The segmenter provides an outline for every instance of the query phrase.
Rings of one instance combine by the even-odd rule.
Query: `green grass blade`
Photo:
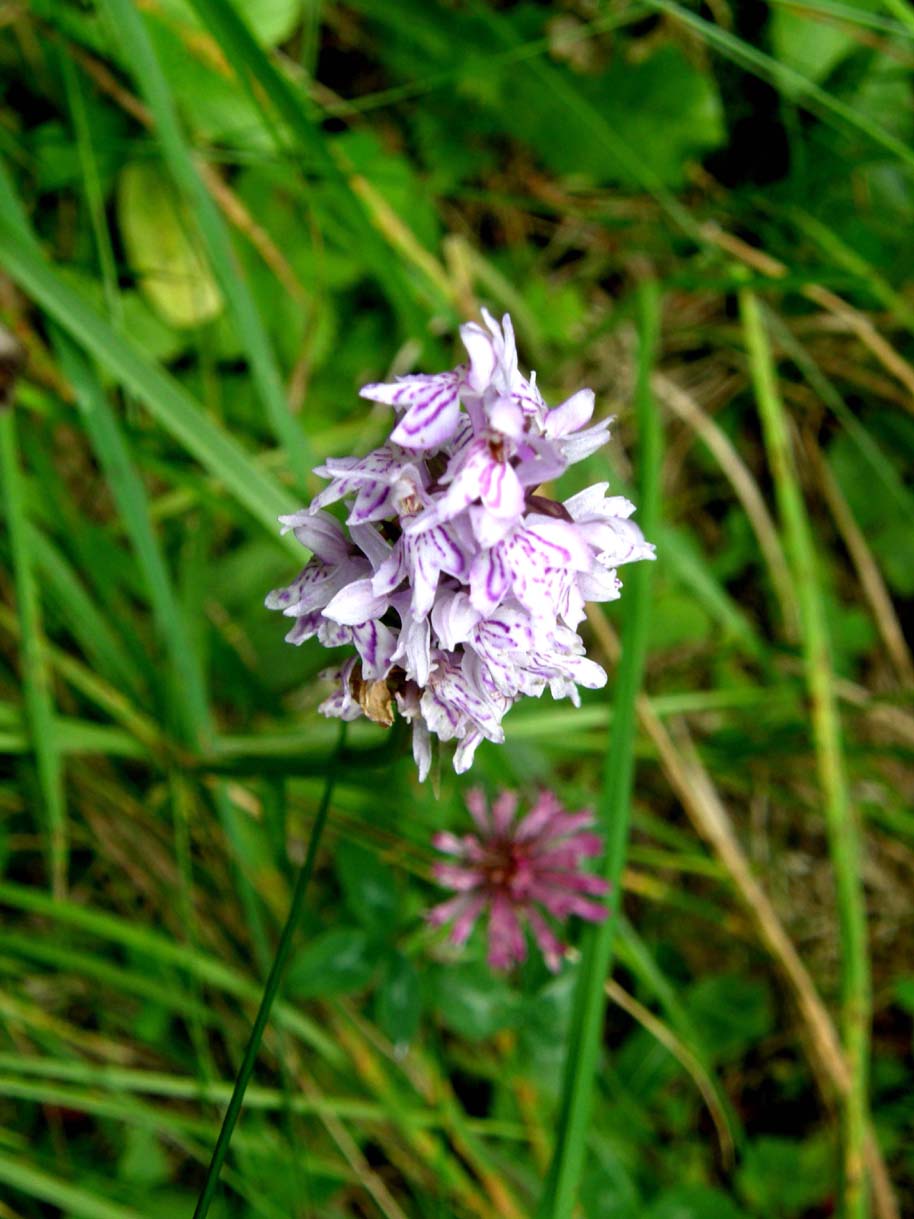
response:
[[[556,1144],[537,1215],[541,1219],[570,1219],[574,1209],[583,1163],[599,1055],[605,999],[604,986],[610,967],[621,893],[621,879],[628,842],[636,728],[636,701],[641,685],[646,653],[651,574],[651,564],[638,564],[626,576],[627,615],[622,640],[622,655],[615,677],[612,730],[598,813],[605,835],[604,875],[611,885],[610,918],[589,932],[584,946],[567,1049]],[[660,299],[656,284],[648,280],[641,287],[637,404],[641,450],[639,454],[640,484],[639,519],[648,539],[652,537],[659,513],[660,421],[649,389],[660,323]]]
[[[804,503],[792,449],[786,413],[779,393],[772,351],[758,301],[749,290],[740,291],[740,305],[751,373],[784,532],[786,551],[793,570],[801,616],[805,674],[811,702],[812,730],[837,895],[841,943],[843,1035],[852,1080],[846,1103],[844,1138],[845,1214],[850,1219],[863,1219],[870,1213],[865,1177],[865,1151],[868,1123],[868,1065],[871,1001],[865,901],[862,884],[859,830],[850,799],[830,654],[830,643],[814,537]]]
[[[345,720],[341,725],[320,804],[310,833],[306,856],[297,877],[288,914],[264,988],[261,1001],[214,1150],[205,1181],[194,1212],[194,1219],[205,1219],[218,1187],[219,1177],[241,1109],[273,1005],[277,997],[291,952],[327,817],[334,786],[338,761],[345,743],[346,725]]]
[[[145,690],[144,676],[133,662],[107,616],[88,592],[76,571],[58,548],[35,526],[29,529],[28,542],[33,554],[36,568],[40,571],[48,602],[52,604],[90,662],[94,670],[135,697]]]
[[[90,218],[108,310],[116,325],[120,328],[122,318],[121,301],[118,289],[117,267],[105,213],[105,199],[92,142],[91,128],[80,75],[70,54],[61,53],[58,58],[74,128],[88,213]]]
[[[188,1019],[198,1018],[215,1026],[218,1020],[217,1014],[198,1004],[198,1000],[187,992],[173,969],[167,988],[163,989],[160,971],[150,973],[147,962],[142,969],[132,969],[120,964],[113,964],[97,952],[83,952],[69,944],[65,947],[51,941],[42,941],[33,935],[0,931],[0,947],[5,953],[29,963],[30,973],[35,969],[33,963],[42,964],[62,973],[77,974],[122,994],[135,996],[166,1007],[176,1017]],[[24,1060],[22,1069],[27,1070],[28,1060]]]
[[[463,65],[457,60],[453,69],[418,77],[405,83],[369,92],[348,100],[341,106],[328,104],[325,108],[327,114],[346,113],[368,114],[373,110],[417,98],[424,98],[435,91],[448,87],[458,86],[462,76]],[[624,10],[602,14],[590,21],[582,21],[573,34],[569,33],[569,43],[583,43],[602,34],[622,29],[644,19],[648,14],[647,3],[630,3]],[[494,74],[506,65],[549,56],[555,43],[548,36],[518,42],[495,55],[485,56],[485,70]],[[415,10],[401,15],[395,8],[382,14],[393,24],[398,22],[401,26],[415,22]],[[372,16],[382,16],[381,11],[364,0],[360,0],[359,9]],[[512,304],[512,314],[516,311]]]
[[[710,1048],[673,985],[663,973],[648,946],[629,922],[620,914],[616,940],[618,957],[643,985],[656,996],[669,1023],[692,1054],[703,1073],[705,1085],[713,1097],[732,1146],[728,1149],[731,1155],[734,1148],[742,1148],[745,1142],[745,1132],[740,1119],[720,1082],[711,1058]],[[708,861],[702,856],[703,863]]]
[[[50,1107],[61,1107],[111,1120],[120,1124],[138,1127],[166,1138],[199,1162],[204,1156],[202,1139],[210,1135],[211,1124],[171,1115],[159,1105],[144,1104],[132,1097],[102,1097],[90,1091],[42,1082],[35,1084],[8,1078],[0,1078],[0,1096]],[[238,1175],[226,1173],[227,1178],[235,1190],[247,1203],[250,1209],[246,1214],[252,1219],[256,1216],[266,1219],[287,1219],[287,1213],[274,1204],[253,1186]],[[187,1089],[186,1095],[198,1100],[198,1093]],[[66,1213],[71,1216],[79,1213],[71,1210]],[[143,1187],[135,1187],[138,1195]]]
[[[173,677],[171,692],[175,723],[181,726],[183,738],[191,745],[205,751],[212,747],[213,726],[208,704],[205,677],[198,652],[185,627],[183,609],[175,596],[167,567],[152,527],[145,489],[102,385],[92,365],[66,335],[58,332],[53,339],[63,370],[74,387],[86,427],[137,556],[149,592],[156,628],[168,654]],[[186,910],[192,910],[190,895],[190,850],[182,849],[183,805],[175,810],[175,844],[182,884],[182,897]],[[257,943],[259,922],[256,901],[247,878],[242,873],[241,884],[246,897],[252,932]],[[217,805],[223,812],[231,805],[221,783],[216,790]],[[176,776],[172,791],[184,790]],[[191,933],[194,920],[185,917],[185,925]],[[196,1037],[199,1048],[203,1046],[202,1038]],[[91,160],[91,149],[85,153]]]
[[[790,211],[790,218],[804,236],[817,245],[828,263],[846,270],[859,281],[860,288],[886,308],[910,333],[914,334],[914,309],[902,294],[894,289],[888,279],[875,268],[870,261],[855,250],[833,229],[802,208],[795,208]]]
[[[122,946],[163,965],[176,967],[205,984],[247,1002],[260,1000],[261,989],[235,970],[203,952],[179,943],[172,938],[105,912],[67,901],[56,900],[31,887],[0,881],[0,904],[46,917],[65,927],[72,927]],[[335,1043],[313,1022],[288,1004],[277,1004],[277,1021],[330,1062],[339,1065],[341,1054]]]
[[[0,1181],[28,1197],[51,1204],[73,1219],[142,1219],[139,1212],[104,1199],[79,1186],[71,1184],[49,1174],[21,1158],[13,1158],[0,1153]]]
[[[12,1073],[4,1077],[0,1096],[18,1095],[12,1089],[18,1079],[22,1095],[30,1095],[30,1099],[42,1099],[39,1092],[28,1093],[22,1077],[30,1077],[60,1081],[77,1081],[94,1092],[82,1094],[87,1097],[106,1091],[134,1096],[148,1096],[192,1101],[202,1099],[225,1105],[231,1097],[232,1083],[215,1080],[203,1085],[195,1078],[137,1069],[100,1067],[97,1063],[74,1060],[47,1061],[36,1058],[22,1060],[17,1056],[3,1056],[3,1068]],[[352,1119],[384,1120],[384,1111],[378,1103],[360,1098],[308,1097],[298,1095],[292,1103],[298,1113],[307,1114],[325,1112]],[[280,1109],[284,1102],[282,1094],[278,1089],[252,1086],[247,1093],[251,1108],[266,1111]],[[435,1113],[418,1111],[410,1114],[410,1121],[427,1127],[440,1119]]]
[[[61,755],[98,755],[127,758],[144,758],[146,754],[143,744],[125,732],[90,722],[57,717],[57,746]],[[0,753],[23,754],[30,752],[29,740],[25,733],[5,727],[0,736]]]
[[[663,552],[670,573],[708,613],[722,629],[724,641],[737,643],[744,651],[761,663],[765,663],[767,654],[763,640],[744,610],[729,594],[720,582],[702,561],[700,553],[690,542],[690,538],[684,531],[659,524],[652,539]]]
[[[50,676],[44,646],[40,607],[33,566],[33,554],[29,544],[25,485],[20,467],[15,410],[0,411],[0,481],[8,534],[20,630],[20,660],[25,708],[31,744],[34,754],[48,834],[50,876],[53,893],[61,896],[66,889],[69,851],[63,768],[59,751]]]
[[[257,42],[229,0],[190,0],[191,6],[209,32],[216,40],[256,104],[265,112],[265,100],[270,104],[298,142],[300,149],[330,185],[339,213],[398,313],[404,333],[419,339],[425,332],[427,319],[419,307],[398,259],[390,250],[355,193],[311,116],[312,107],[308,98],[283,75]]]
[[[866,462],[872,475],[893,498],[896,508],[905,519],[909,528],[914,530],[914,495],[905,484],[881,446],[848,406],[835,386],[822,371],[814,359],[785,322],[770,310],[766,310],[766,323],[783,349],[798,368],[807,382],[839,421],[860,455]]]
[[[914,35],[914,14],[908,4],[903,0],[883,0],[884,7],[898,19],[909,33]]]
[[[730,32],[686,9],[672,0],[646,0],[651,7],[672,17],[693,31],[723,55],[778,87],[789,85],[795,91],[798,103],[839,129],[856,131],[909,167],[914,167],[914,150],[882,127],[811,81],[800,72],[773,58]]]
[[[841,21],[860,28],[874,30],[887,34],[910,39],[914,33],[914,17],[907,8],[904,0],[883,0],[884,6],[898,16],[902,22],[907,22],[908,30],[896,22],[890,21],[855,5],[836,3],[832,0],[803,0],[802,11],[809,14],[819,14],[836,22]],[[771,0],[773,6],[791,9],[797,8],[796,0]]]
[[[184,608],[176,597],[163,554],[153,531],[146,490],[133,462],[129,447],[94,368],[67,336],[58,332],[53,339],[63,370],[74,387],[89,437],[105,474],[140,565],[149,592],[155,624],[169,658],[172,678],[170,691],[174,722],[181,726],[185,741],[204,752],[212,747],[213,725],[209,708],[205,676],[198,651],[186,630]],[[175,844],[181,882],[181,897],[185,910],[184,924],[193,937],[190,853],[185,834],[187,797],[180,776],[173,774]],[[255,896],[244,872],[239,877],[255,947],[259,942],[260,919]],[[224,823],[232,807],[222,783],[216,787],[215,798]],[[94,223],[100,256],[108,234],[101,217]],[[81,95],[74,81],[69,87],[74,114],[82,111]],[[82,133],[83,160],[95,165],[88,133]],[[196,1043],[202,1051],[203,1039],[196,1035]]]
[[[293,511],[300,505],[266,474],[222,428],[205,416],[197,402],[182,387],[154,364],[129,340],[117,334],[81,295],[69,287],[31,247],[22,242],[20,230],[3,205],[0,195],[0,259],[7,274],[82,347],[93,355],[122,385],[141,399],[160,424],[210,473],[221,481],[232,497],[243,506],[272,534],[276,533],[276,516]],[[292,539],[287,548],[300,558],[302,548]]]
[[[632,148],[615,130],[600,111],[547,63],[538,58],[531,58],[517,66],[536,77],[544,90],[575,118],[582,128],[588,130],[596,144],[603,146],[624,171],[648,193],[652,196],[675,224],[698,244],[704,244],[700,226],[690,212],[652,169],[646,165],[636,149]],[[487,21],[493,40],[512,52],[522,50],[522,44],[509,23],[486,5],[476,5],[477,14]]]
[[[277,440],[281,443],[302,491],[306,488],[312,466],[306,434],[290,412],[270,341],[232,246],[229,230],[200,175],[185,137],[168,82],[157,58],[141,14],[131,0],[104,0],[104,6],[124,47],[133,72],[154,119],[156,133],[170,173],[191,206],[210,261],[223,290],[239,339],[245,348],[257,389]]]
[[[141,568],[149,593],[156,629],[169,657],[174,679],[172,691],[177,721],[183,725],[187,741],[205,749],[211,745],[211,725],[204,679],[198,656],[190,641],[181,609],[174,594],[167,567],[151,525],[146,492],[102,385],[89,362],[67,336],[59,336],[55,344],[63,371],[74,388],[88,435],[103,470]]]

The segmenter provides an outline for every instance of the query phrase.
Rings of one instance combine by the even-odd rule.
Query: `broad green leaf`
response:
[[[376,852],[366,849],[357,843],[343,840],[337,845],[334,862],[343,891],[345,902],[350,911],[372,936],[387,936],[392,931],[396,920],[398,902],[395,881],[389,866],[381,861]]]
[[[363,929],[336,927],[319,935],[296,954],[289,967],[285,988],[288,995],[297,999],[321,998],[360,991],[368,984],[374,972],[376,955],[372,947],[370,937]]]
[[[895,995],[898,1002],[904,1009],[914,1015],[914,977],[900,979],[895,985]]]
[[[160,168],[155,163],[139,162],[126,166],[121,172],[118,187],[118,218],[129,262],[141,290],[165,322],[175,328],[196,327],[216,317],[223,309],[222,295],[201,249],[200,242],[189,209],[182,203]]]
[[[473,961],[441,968],[436,972],[434,982],[434,1005],[443,1023],[454,1032],[472,1041],[484,1039],[504,1028],[513,1027],[517,1013],[514,999],[505,983],[484,964]]]
[[[187,54],[186,45],[178,29],[156,12],[150,12],[147,21],[148,32],[160,63],[168,65],[168,82],[183,119],[196,137],[211,142],[222,142],[234,148],[274,155],[278,152],[277,137],[278,126],[269,124],[234,76],[221,71],[211,59]]]
[[[118,1171],[126,1180],[149,1186],[157,1185],[168,1180],[170,1173],[170,1167],[168,1158],[155,1134],[150,1130],[137,1127],[128,1127],[125,1138],[125,1147],[120,1159]]]
[[[593,1151],[582,1177],[580,1195],[581,1206],[588,1219],[644,1219],[645,1207],[632,1173],[615,1147],[608,1146],[605,1138],[595,1138]]]
[[[526,1066],[526,1073],[535,1080],[545,1095],[550,1096],[557,1092],[570,1022],[574,990],[578,974],[578,964],[567,963],[557,977],[552,977],[532,995],[525,995],[519,1004],[519,1049]],[[541,962],[529,961],[525,967],[525,973],[536,965],[545,970]]]
[[[378,1025],[395,1046],[408,1046],[414,1039],[419,1026],[422,1004],[422,994],[418,971],[409,958],[400,953],[393,953],[388,959],[377,994],[375,1008]]]
[[[650,644],[652,651],[684,645],[696,646],[707,640],[716,628],[702,606],[696,602],[694,597],[685,592],[666,590],[657,600],[652,609],[650,629]]]
[[[289,38],[302,16],[303,0],[236,0],[236,8],[258,40],[266,47],[273,47]],[[157,6],[164,17],[194,31],[205,29],[186,0],[162,0]]]
[[[724,143],[723,109],[712,77],[689,62],[678,48],[667,43],[643,61],[631,62],[620,55],[597,77],[575,77],[574,86],[607,123],[637,159],[640,166],[668,187],[683,184],[686,164]],[[509,105],[508,115],[511,126],[525,137],[555,171],[599,182],[611,181],[637,187],[642,182],[604,146],[594,143],[589,130],[566,111],[556,109],[548,96],[534,84],[524,88],[515,105]],[[650,106],[642,104],[645,97],[650,97]]]
[[[175,358],[192,338],[166,323],[163,319],[150,305],[141,292],[128,290],[120,294],[120,305],[125,333],[130,334],[134,342],[154,360],[166,362]]]
[[[430,248],[437,248],[441,226],[435,209],[412,164],[407,158],[388,149],[375,134],[365,129],[355,129],[337,136],[335,144],[356,172],[370,182],[421,243]]]
[[[773,50],[779,60],[812,81],[818,83],[826,79],[830,72],[848,55],[861,45],[849,24],[832,20],[823,14],[803,12],[779,4],[772,7],[769,28]],[[864,12],[878,11],[881,6],[877,0],[848,0],[847,9],[857,8]],[[796,89],[786,77],[781,86],[786,95],[796,94]]]
[[[664,1193],[646,1212],[642,1212],[643,1219],[748,1219],[743,1210],[734,1204],[729,1197],[717,1190],[703,1186],[692,1186],[687,1185],[678,1187]]]
[[[768,1136],[753,1141],[747,1146],[738,1176],[740,1190],[757,1213],[765,1215],[766,1219],[797,1219],[808,1212],[808,1208],[836,1194],[838,1178],[836,1150],[822,1139],[791,1139]]]
[[[698,1029],[709,1054],[718,1059],[731,1058],[745,1047],[770,1033],[774,1021],[770,992],[761,982],[736,974],[719,974],[706,976],[693,985],[686,998],[686,1005],[694,1026]]]

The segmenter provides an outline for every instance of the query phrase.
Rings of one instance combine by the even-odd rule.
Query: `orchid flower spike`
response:
[[[578,687],[598,688],[607,681],[604,669],[586,657],[578,632],[586,601],[608,601],[620,596],[619,565],[655,556],[631,518],[635,506],[600,482],[562,503],[537,490],[609,440],[608,420],[592,424],[594,393],[584,388],[550,410],[532,375],[520,374],[510,316],[498,323],[483,310],[484,327],[474,322],[460,327],[468,360],[447,372],[399,377],[394,383],[364,385],[361,396],[391,406],[398,416],[388,442],[364,457],[329,459],[315,471],[329,482],[308,508],[280,520],[313,555],[291,585],[271,592],[265,604],[294,620],[285,639],[297,645],[315,636],[327,647],[351,645],[356,653],[335,672],[336,689],[320,708],[327,715],[391,725],[398,714],[411,724],[414,754],[421,780],[430,772],[432,736],[455,742],[454,765],[458,773],[468,769],[481,740],[503,741],[502,717],[519,698],[550,692],[579,704]],[[346,505],[345,527],[325,509],[341,501]]]

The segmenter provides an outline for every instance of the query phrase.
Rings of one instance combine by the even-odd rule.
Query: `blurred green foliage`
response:
[[[823,0],[698,4],[627,0],[508,3],[143,0],[125,24],[122,1],[12,0],[0,9],[0,318],[29,354],[11,409],[0,415],[0,754],[0,1215],[91,1219],[191,1215],[317,806],[335,729],[317,715],[327,652],[287,646],[262,596],[300,561],[272,520],[316,491],[310,464],[378,445],[390,416],[356,395],[364,381],[454,363],[456,324],[483,304],[513,313],[522,354],[552,401],[586,383],[617,422],[613,445],[564,478],[568,494],[598,479],[630,489],[640,456],[633,416],[636,292],[646,278],[658,282],[664,318],[654,389],[666,450],[646,685],[657,720],[640,719],[632,835],[614,972],[579,1200],[586,1219],[820,1219],[849,1208],[842,1168],[841,1065],[825,1053],[737,869],[707,820],[710,797],[834,1023],[848,971],[817,770],[791,546],[762,429],[739,290],[760,301],[816,556],[830,650],[823,660],[841,707],[849,802],[859,823],[874,1003],[869,1102],[881,1150],[871,1213],[885,1219],[914,1208],[914,938],[912,934],[914,675],[907,638],[914,592],[914,284],[914,26],[902,5]],[[462,784],[448,764],[422,789],[398,738],[364,722],[354,726],[302,932],[212,1213],[221,1216],[525,1216],[535,1212],[557,1122],[578,960],[553,978],[536,959],[506,979],[489,973],[479,932],[459,954],[426,925],[435,829],[466,826]],[[553,786],[571,808],[596,802],[612,723],[605,696],[590,696],[581,711],[546,700],[513,711],[505,747],[482,746],[473,779],[491,788]],[[614,630],[625,622],[625,598],[606,615]],[[613,639],[587,628],[597,658]]]

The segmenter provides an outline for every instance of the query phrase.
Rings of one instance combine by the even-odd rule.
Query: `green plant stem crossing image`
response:
[[[903,1219],[914,1207],[914,15],[901,0],[461,0],[268,0],[0,0],[0,1219]]]

